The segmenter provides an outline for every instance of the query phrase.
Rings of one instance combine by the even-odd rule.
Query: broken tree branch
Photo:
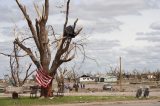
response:
[[[23,85],[29,76],[33,74],[33,72],[36,72],[34,71],[30,72],[32,73],[29,73],[30,67],[31,69],[32,64],[30,64],[26,71],[26,74],[21,84],[22,85]]]
[[[4,53],[0,53],[2,55],[10,57],[15,57],[15,55],[8,54]],[[17,57],[24,57],[28,55],[26,54],[24,55],[17,55]]]
[[[29,55],[31,59],[37,67],[38,68],[40,68],[40,63],[39,62],[35,57],[30,48],[28,48],[21,43],[18,38],[16,39],[15,39],[14,43],[18,45],[20,47]]]
[[[64,37],[65,30],[68,22],[69,10],[69,6],[70,0],[67,1],[66,16],[65,21],[65,22],[63,30],[63,35]]]
[[[22,6],[19,2],[19,0],[16,0],[17,5],[18,5],[22,12],[27,22],[33,37],[35,42],[38,49],[40,49],[40,48],[37,36],[35,29],[33,26],[32,22],[28,14],[27,13],[25,6]]]
[[[49,11],[49,0],[45,0],[45,15],[44,13],[45,17],[44,15],[45,23],[46,23],[48,19]]]

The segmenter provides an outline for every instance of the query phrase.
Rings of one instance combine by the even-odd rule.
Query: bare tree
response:
[[[64,87],[65,83],[64,85],[65,81],[65,77],[67,72],[67,70],[65,67],[64,70],[60,67],[58,68],[59,72],[59,73],[56,74],[56,78],[58,85],[58,89],[57,96],[62,95],[63,92],[64,94],[64,89],[65,85]]]
[[[154,72],[155,77],[156,81],[160,81],[160,70],[158,68],[157,71]]]
[[[18,87],[23,85],[26,81],[33,73],[35,71],[31,71],[30,73],[30,69],[32,65],[30,62],[29,66],[25,69],[22,69],[21,65],[22,66],[19,62],[21,57],[22,58],[26,56],[27,55],[22,55],[20,56],[19,54],[21,50],[18,46],[14,44],[14,48],[12,53],[11,54],[1,53],[0,54],[5,55],[3,56],[7,56],[11,59],[9,60],[10,70],[10,74],[6,76],[8,77],[10,81],[13,86],[17,86]],[[25,72],[25,75],[20,74],[23,72]],[[23,79],[22,77],[23,75]]]
[[[75,68],[72,68],[73,74],[74,85],[72,86],[74,87],[76,92],[78,92],[79,86],[78,82],[79,84],[79,78],[77,73],[76,75]]]
[[[120,75],[119,68],[118,67],[114,67],[110,66],[110,69],[108,73],[106,74],[110,74],[117,77],[117,79],[120,79]]]
[[[61,36],[59,39],[55,37],[54,33],[53,31],[54,39],[54,45],[55,43],[57,48],[53,61],[51,61],[52,57],[50,48],[51,48],[50,44],[51,44],[48,36],[48,30],[46,26],[48,20],[49,12],[49,0],[44,0],[44,5],[41,14],[38,13],[40,13],[38,9],[39,8],[35,8],[39,17],[35,19],[35,27],[33,24],[32,20],[27,12],[27,11],[26,7],[19,2],[19,0],[16,0],[16,2],[18,6],[22,12],[27,22],[28,26],[30,29],[33,39],[38,51],[37,54],[38,54],[40,59],[36,58],[36,57],[33,51],[28,47],[21,42],[19,38],[16,38],[14,42],[14,44],[18,45],[21,49],[22,49],[28,54],[32,61],[36,66],[38,68],[43,67],[43,71],[44,71],[54,78],[57,72],[58,67],[63,63],[70,61],[74,58],[74,53],[71,51],[75,50],[75,47],[77,47],[76,43],[71,40],[78,35],[81,32],[82,28],[76,30],[76,26],[78,21],[78,19],[76,19],[73,25],[66,25],[68,24],[69,12],[69,8],[70,0],[67,0],[67,4],[65,14],[66,14],[65,18],[65,22],[63,27],[63,31]],[[46,88],[42,87],[41,90],[41,96],[45,96],[46,97],[51,95],[51,89],[52,85],[50,82],[50,85]]]

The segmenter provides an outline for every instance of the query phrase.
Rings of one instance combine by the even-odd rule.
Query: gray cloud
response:
[[[90,72],[91,68],[93,70],[95,69],[101,72],[104,72],[106,68],[108,70],[109,70],[109,66],[119,67],[119,58],[121,55],[122,59],[122,66],[123,70],[128,71],[132,71],[133,69],[137,69],[143,71],[143,69],[154,70],[160,68],[158,64],[159,64],[160,57],[159,59],[160,46],[149,46],[145,48],[140,48],[132,46],[132,47],[123,48],[119,48],[119,47],[116,42],[116,46],[113,42],[115,41],[108,41],[113,43],[112,44],[111,48],[109,45],[107,46],[107,42],[104,46],[103,44],[103,42],[99,48],[98,44],[97,47],[96,46],[96,42],[95,45],[94,44],[92,48],[90,46],[87,50],[88,55],[95,58],[99,64],[99,66],[98,66],[92,61],[86,62],[83,67],[87,70],[87,68]],[[93,49],[94,47],[99,49]],[[94,63],[96,65],[93,65]],[[92,65],[90,65],[91,63]],[[109,44],[111,43],[108,43]]]
[[[110,64],[114,64],[116,60],[116,58],[120,57],[119,56],[119,53],[122,52],[118,49],[120,46],[120,42],[116,40],[92,40],[90,41],[89,41],[86,48],[85,47],[86,53],[86,55],[90,57],[91,58],[95,59],[98,63],[98,65],[95,61],[88,59],[87,59],[83,67],[83,69],[87,69],[88,71],[92,71],[94,68],[96,72],[97,71],[105,71],[104,69],[110,65]]]
[[[124,50],[126,53],[124,58],[123,56],[124,61],[124,65],[126,69],[132,69],[132,70],[136,68],[136,69],[143,70],[145,68],[150,70],[154,70],[160,68],[158,64],[159,64],[159,60],[160,60],[159,56],[160,48],[159,46],[149,46],[145,48],[141,48],[133,47],[125,48]]]
[[[89,41],[87,46],[87,50],[93,50],[98,51],[99,50],[106,51],[110,50],[115,47],[119,47],[120,46],[120,42],[117,40],[91,40],[93,41]]]
[[[94,19],[102,17],[111,17],[120,15],[133,14],[137,14],[137,13],[139,10],[148,8],[148,6],[146,2],[144,1],[146,0],[133,0],[135,1],[127,0],[123,0],[123,2],[122,2],[118,0],[94,0],[90,1],[90,3],[86,2],[88,1],[82,0],[79,2],[81,3],[77,5],[73,5],[71,8],[71,11],[76,11],[74,12],[79,13],[79,15],[78,17],[89,19]],[[83,16],[81,15],[80,14],[83,14]]]
[[[97,22],[92,22],[95,24],[91,25],[85,25],[87,29],[88,28],[89,30],[89,28],[93,28],[93,29],[96,33],[100,33],[111,32],[115,30],[120,30],[119,26],[123,24],[122,23],[112,18],[103,18],[105,19],[100,20],[102,19],[95,21]]]
[[[153,31],[147,32],[138,32],[136,33],[137,37],[136,40],[145,40],[151,42],[159,42],[160,38],[160,22],[155,22],[151,24],[150,27]]]
[[[144,0],[136,0],[132,1],[128,0],[123,0],[123,2],[116,0],[107,0],[109,1],[103,0],[93,0],[89,3],[84,0],[78,1],[74,0],[76,1],[71,1],[70,12],[70,17],[74,19],[78,18],[77,17],[81,20],[89,21],[93,21],[96,22],[92,27],[91,29],[96,29],[97,32],[108,32],[119,29],[119,27],[121,24],[121,23],[113,18],[113,17],[121,15],[134,14],[139,14],[139,10],[140,10],[148,8],[148,5],[146,1]],[[22,15],[15,2],[16,1],[8,0],[11,2],[9,3],[7,1],[3,1],[3,3],[7,4],[13,4],[7,7],[5,6],[0,7],[1,13],[5,12],[7,14],[3,15],[0,16],[2,16],[0,20],[0,21],[7,22],[13,18],[15,22],[21,19],[22,19]],[[56,8],[62,5],[64,5],[64,1],[62,0],[58,1],[55,0],[51,1],[50,2],[50,15],[52,15],[63,14],[59,12],[65,10],[65,6],[62,6],[62,8]],[[28,11],[31,17],[35,17],[35,10],[33,14],[33,12],[34,6],[33,8],[33,3],[30,1],[26,1],[22,0],[21,3],[26,5]],[[36,1],[38,0],[34,1],[34,2],[38,3],[41,8],[43,1]],[[85,30],[88,30],[91,26],[89,25],[84,25],[90,27]],[[58,21],[50,19],[54,22],[53,23]]]
[[[156,30],[160,30],[160,22],[154,22],[156,23],[152,23],[150,27],[151,29]]]
[[[88,3],[88,1],[84,0],[82,0],[77,3],[77,1],[72,2],[71,9],[71,11],[70,16],[74,18],[78,18],[77,17],[82,20],[84,20],[86,21],[85,26],[89,27],[90,29],[91,27],[96,30],[93,31],[93,33],[95,32],[102,33],[107,32],[111,32],[117,30],[119,30],[120,25],[124,24],[120,22],[113,18],[117,17],[115,16],[130,15],[140,15],[139,11],[150,8],[149,7],[149,6],[146,1],[147,0],[123,0],[123,2],[119,0],[93,0]],[[86,25],[88,24],[86,23],[92,21],[97,23],[92,25]]]
[[[18,7],[15,7],[16,4],[14,0],[3,0],[2,2],[1,0],[0,9],[0,14],[1,18],[0,16],[0,22],[3,23],[8,23],[8,24],[12,23],[13,24],[15,22],[17,22],[22,19],[22,18],[21,14],[18,14]]]
[[[156,9],[160,8],[160,1],[158,0],[146,0],[146,2],[148,5],[149,6],[152,8],[156,8]]]
[[[140,32],[136,33],[136,35],[141,36],[153,36],[160,35],[160,31],[151,31],[153,32],[149,32],[143,33],[145,32]]]
[[[138,35],[136,39],[137,40],[145,40],[151,42],[159,42],[160,40],[160,31],[153,31],[151,32],[146,32],[148,33],[140,32],[136,34]]]
[[[145,37],[139,37],[135,39],[138,40],[145,40],[151,42],[159,42],[160,41],[160,37],[154,37],[148,36],[150,37],[143,36]]]

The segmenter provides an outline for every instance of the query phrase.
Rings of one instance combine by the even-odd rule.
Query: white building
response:
[[[112,75],[105,75],[97,77],[96,81],[99,82],[117,82],[117,77]]]
[[[94,78],[90,76],[84,75],[79,78],[79,82],[95,82],[95,78]]]

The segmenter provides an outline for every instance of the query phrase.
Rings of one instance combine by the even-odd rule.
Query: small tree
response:
[[[158,81],[160,81],[160,70],[158,69],[154,72],[153,73],[154,77],[155,75],[155,80]]]
[[[119,68],[118,67],[114,67],[110,66],[110,69],[108,73],[106,74],[110,74],[117,77],[118,81],[120,79],[120,75]]]
[[[39,55],[39,59],[37,58],[32,50],[21,42],[19,38],[16,38],[14,42],[14,44],[18,45],[21,49],[22,49],[28,54],[32,61],[36,66],[38,68],[43,67],[43,71],[48,74],[52,77],[54,78],[57,72],[58,67],[63,63],[70,61],[74,58],[74,53],[71,51],[75,50],[76,44],[76,42],[73,42],[72,39],[78,35],[81,32],[82,28],[76,30],[76,25],[78,21],[78,19],[76,19],[76,20],[72,26],[71,25],[67,25],[69,16],[69,8],[70,0],[67,0],[67,4],[65,14],[66,14],[65,18],[65,22],[63,27],[63,31],[62,34],[59,39],[54,36],[54,44],[56,44],[56,48],[57,47],[55,55],[53,60],[52,62],[50,47],[51,49],[51,44],[48,36],[49,36],[48,30],[46,25],[48,20],[49,12],[49,0],[45,0],[42,13],[39,12],[38,8],[35,8],[39,17],[35,19],[35,27],[33,24],[32,20],[31,20],[29,15],[28,15],[26,7],[22,5],[19,1],[20,0],[16,0],[16,2],[18,6],[22,12],[27,22],[28,26],[30,29],[33,39],[38,51],[37,54]],[[46,97],[51,95],[51,91],[50,91],[52,86],[51,82],[47,88],[42,87],[41,90],[41,96],[45,96]]]
[[[59,94],[64,93],[65,82],[65,78],[67,71],[66,67],[64,70],[60,67],[58,68],[59,72],[58,74],[57,72],[56,78],[58,85],[58,93],[61,93]]]
[[[28,78],[32,75],[34,71],[31,71],[30,73],[30,69],[32,65],[33,64],[29,64],[29,65],[26,69],[22,68],[22,64],[20,64],[20,58],[26,57],[24,56],[26,55],[21,56],[23,55],[20,56],[19,54],[21,49],[16,45],[14,43],[14,48],[12,53],[11,54],[1,53],[0,54],[5,55],[3,56],[7,56],[11,59],[9,60],[10,70],[10,74],[6,75],[9,79],[9,83],[10,81],[12,85],[18,87],[23,86],[21,85],[25,85],[24,84]],[[25,75],[23,75],[23,79],[21,75],[22,72],[25,72]]]

